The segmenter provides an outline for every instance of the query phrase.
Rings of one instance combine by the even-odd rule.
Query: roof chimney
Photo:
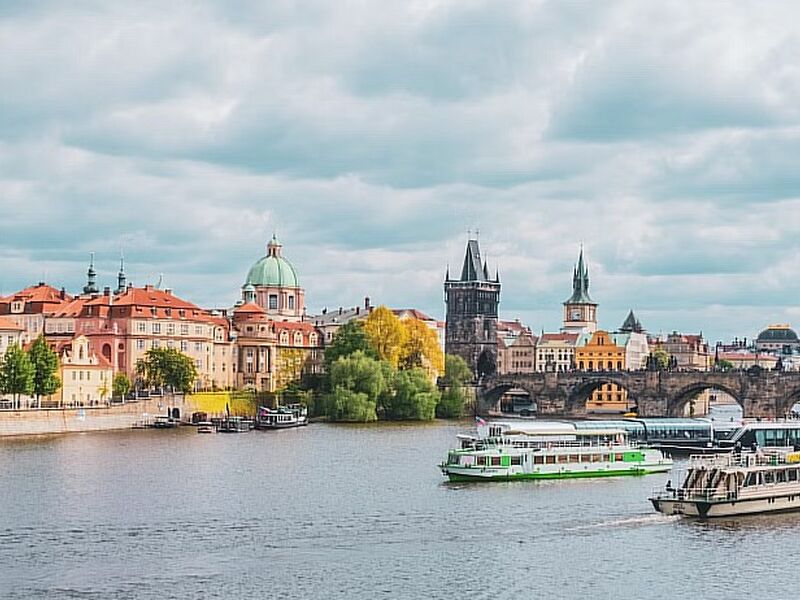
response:
[[[59,294],[59,296],[63,301],[66,297],[66,292],[64,287],[62,287]]]
[[[109,286],[105,286],[103,291],[103,295],[107,297],[111,295],[110,294],[111,291]]]
[[[360,313],[360,307],[356,307],[356,315],[359,315]]]
[[[170,288],[165,288],[164,292],[168,295],[172,295],[172,289]]]
[[[370,309],[370,299],[367,295],[364,300],[364,307],[366,311],[369,311]]]
[[[338,312],[340,316],[343,312],[343,309],[340,305]]]

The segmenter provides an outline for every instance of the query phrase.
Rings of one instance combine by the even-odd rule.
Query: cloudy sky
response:
[[[468,229],[480,228],[481,247],[503,279],[502,314],[521,318],[535,330],[558,328],[580,242],[585,244],[602,327],[616,328],[633,307],[649,331],[702,330],[713,340],[752,335],[769,322],[800,322],[800,160],[800,7],[794,2],[509,2],[461,0],[261,2],[3,0],[0,11],[0,295],[41,280],[76,291],[82,285],[89,252],[95,251],[103,285],[111,285],[123,248],[130,278],[138,285],[158,280],[201,306],[228,306],[237,299],[245,274],[275,230],[300,274],[311,310],[360,303],[364,296],[396,306],[415,306],[442,317],[442,280],[447,262],[459,269]]]

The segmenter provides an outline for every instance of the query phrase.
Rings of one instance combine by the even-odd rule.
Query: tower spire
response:
[[[96,279],[96,273],[94,267],[94,252],[90,252],[90,263],[89,267],[87,271],[87,283],[85,287],[84,285],[83,292],[86,294],[95,294],[99,291],[97,286]]]
[[[120,268],[118,274],[118,284],[115,293],[119,294],[125,291],[127,284],[127,280],[126,275],[124,269],[124,256],[121,251],[120,256]]]

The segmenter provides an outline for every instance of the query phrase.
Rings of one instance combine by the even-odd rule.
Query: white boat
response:
[[[702,518],[724,517],[800,509],[800,453],[784,450],[738,452],[722,455],[691,457],[683,483],[675,489],[668,481],[666,488],[653,494],[650,500],[656,510],[669,515],[683,515]]]
[[[297,404],[292,405],[280,406],[275,409],[260,407],[258,413],[256,421],[256,428],[265,430],[284,429],[308,425],[307,407]]]
[[[536,422],[504,422],[478,423],[476,436],[460,435],[461,447],[450,451],[445,461],[440,466],[442,473],[452,481],[472,481],[542,479],[556,479],[640,475],[669,471],[674,463],[660,451],[629,443],[626,432],[621,429],[603,429],[581,430],[571,423],[534,421]]]

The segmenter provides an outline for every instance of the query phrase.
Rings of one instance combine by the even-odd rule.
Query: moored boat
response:
[[[618,429],[579,430],[572,423],[536,421],[515,423],[505,422],[479,423],[477,436],[460,436],[461,448],[449,451],[446,461],[440,465],[442,473],[452,481],[472,481],[542,479],[556,479],[640,475],[669,471],[673,462],[660,451],[630,443],[624,430]]]
[[[257,429],[268,430],[283,429],[304,426],[308,424],[307,407],[297,404],[281,406],[275,409],[260,406],[255,425]]]
[[[786,450],[757,451],[753,452],[735,452],[724,455],[691,457],[683,483],[675,489],[669,481],[665,488],[653,494],[650,500],[656,510],[668,515],[682,515],[702,518],[725,517],[800,509],[800,453]]]
[[[216,431],[219,433],[247,433],[252,429],[251,424],[252,422],[240,416],[228,416],[216,422]]]

